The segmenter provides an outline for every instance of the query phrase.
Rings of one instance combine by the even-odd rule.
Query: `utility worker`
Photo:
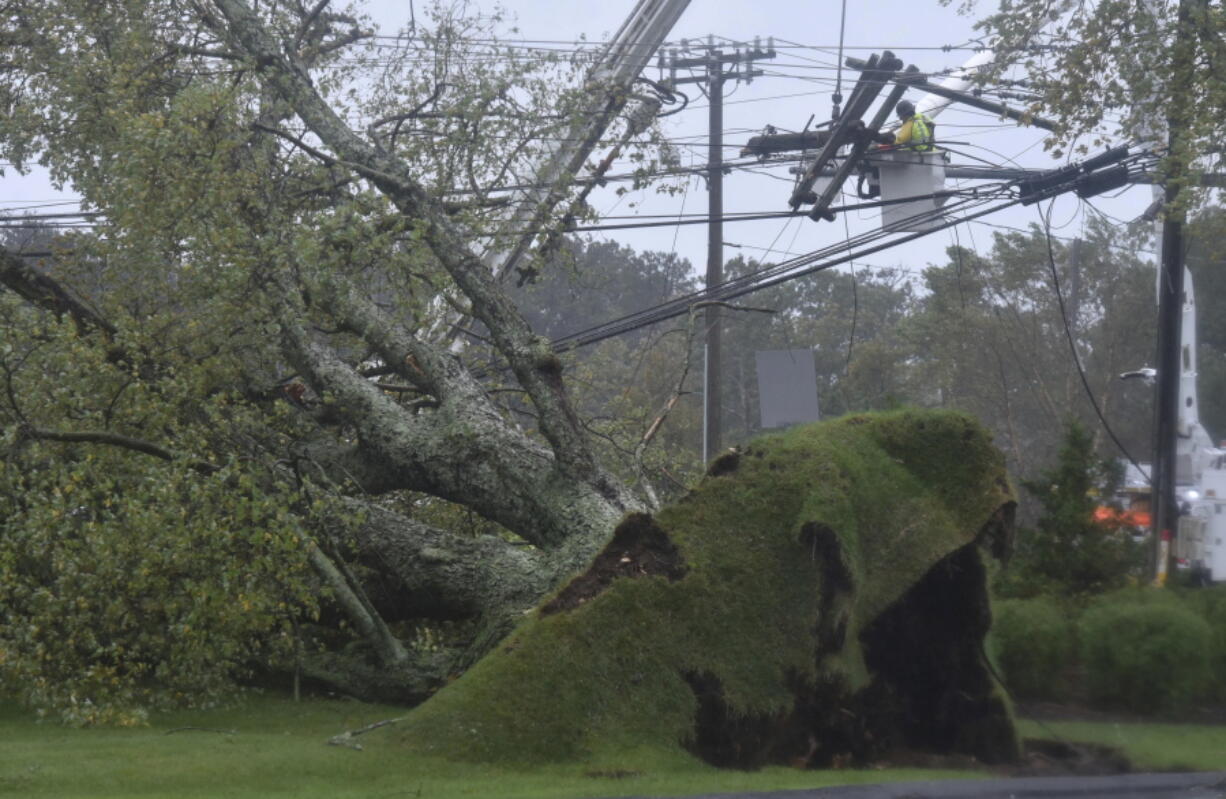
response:
[[[896,107],[896,113],[903,122],[902,126],[895,136],[894,143],[895,147],[904,147],[916,151],[932,151],[934,147],[934,124],[925,115],[916,112],[914,104],[907,100],[901,100]]]

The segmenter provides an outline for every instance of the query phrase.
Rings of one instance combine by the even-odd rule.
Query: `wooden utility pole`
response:
[[[1179,200],[1180,186],[1188,172],[1184,140],[1193,103],[1196,44],[1192,6],[1199,0],[1180,0],[1172,56],[1171,80],[1166,97],[1168,154],[1164,168],[1164,209],[1158,287],[1159,314],[1158,323],[1157,371],[1154,407],[1154,458],[1151,477],[1153,539],[1155,543],[1155,583],[1165,583],[1173,551],[1172,543],[1178,530],[1179,504],[1175,489],[1177,460],[1176,455],[1180,408],[1181,334],[1184,293],[1184,264],[1183,211]]]
[[[708,193],[708,247],[705,286],[710,288],[723,283],[723,161],[722,157],[723,137],[723,87],[725,78],[718,51],[712,50],[709,54],[707,69],[707,91],[709,100]],[[722,375],[721,371],[722,331],[719,305],[711,304],[704,311],[706,331],[704,405],[704,463],[722,448]]]
[[[714,37],[709,37],[701,55],[693,58],[680,58],[676,50],[671,52],[667,65],[670,77],[663,82],[673,87],[687,83],[702,84],[709,101],[709,137],[707,179],[709,193],[708,214],[708,251],[705,286],[709,289],[723,282],[723,138],[723,91],[726,82],[750,81],[764,72],[753,68],[754,61],[772,58],[776,55],[771,39],[765,51],[760,48],[757,41],[752,46],[737,44],[715,46]],[[705,370],[703,460],[709,460],[722,448],[721,369],[722,330],[719,305],[711,304],[704,309],[705,336],[704,359]],[[677,69],[699,69],[703,70],[702,74],[678,78]]]

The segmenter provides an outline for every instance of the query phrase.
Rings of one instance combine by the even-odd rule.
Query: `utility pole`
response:
[[[1157,370],[1154,407],[1154,460],[1151,477],[1152,519],[1155,548],[1155,581],[1159,586],[1165,583],[1172,554],[1172,543],[1178,530],[1179,504],[1175,491],[1177,462],[1176,445],[1179,432],[1181,359],[1181,334],[1184,291],[1184,269],[1183,210],[1179,203],[1180,186],[1187,172],[1184,136],[1187,129],[1194,88],[1192,84],[1196,47],[1192,16],[1194,0],[1180,0],[1172,56],[1171,83],[1166,97],[1168,153],[1165,166],[1164,203],[1158,286],[1159,315],[1158,323]]]
[[[764,72],[753,68],[753,61],[774,58],[776,54],[771,38],[764,52],[756,39],[752,47],[746,44],[727,44],[717,48],[711,36],[706,43],[695,48],[704,51],[698,57],[680,58],[677,50],[671,51],[667,64],[661,55],[660,66],[669,70],[669,77],[663,82],[671,88],[681,84],[702,84],[709,101],[709,137],[707,179],[709,195],[708,212],[708,252],[705,285],[708,289],[723,282],[723,225],[723,92],[726,81],[749,83]],[[705,339],[704,356],[705,369],[703,460],[707,461],[722,448],[722,416],[720,404],[722,380],[721,369],[722,330],[719,305],[710,303],[704,310]],[[701,74],[677,78],[678,69],[702,69]]]

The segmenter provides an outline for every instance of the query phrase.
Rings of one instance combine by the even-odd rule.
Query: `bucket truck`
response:
[[[1199,420],[1197,387],[1196,308],[1191,275],[1185,269],[1184,278],[1185,288],[1181,322],[1180,383],[1179,414],[1175,428],[1176,439],[1175,484],[1180,513],[1174,544],[1176,566],[1188,571],[1197,582],[1226,582],[1226,450],[1216,445]],[[1125,490],[1136,501],[1150,498],[1148,478],[1134,469],[1126,471]],[[1151,383],[1156,373],[1152,368],[1123,374],[1124,379],[1139,377]]]
[[[873,142],[892,141],[892,136],[884,136],[882,130],[908,87],[926,91],[916,109],[931,121],[954,102],[990,111],[1035,127],[1051,130],[1054,123],[971,93],[976,73],[996,57],[992,50],[985,50],[968,61],[963,67],[936,83],[912,66],[902,70],[903,63],[888,51],[865,60],[849,57],[844,63],[861,74],[842,114],[831,122],[828,130],[810,134],[755,137],[746,148],[746,153],[768,154],[786,149],[816,147],[817,153],[804,169],[789,201],[792,208],[811,203],[810,219],[834,219],[829,208],[853,170],[860,173],[861,187],[867,181],[870,189],[861,198],[882,198],[881,228],[893,232],[923,232],[945,224],[939,212],[946,198],[938,196],[944,188],[948,154],[938,148],[922,151],[909,148],[874,147]],[[862,119],[887,83],[895,85],[870,121]],[[838,154],[845,150],[840,163]]]

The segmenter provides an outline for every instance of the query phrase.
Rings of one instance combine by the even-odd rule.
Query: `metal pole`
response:
[[[723,169],[722,148],[723,110],[722,106],[723,76],[722,64],[719,51],[709,49],[708,78],[709,113],[708,189],[709,195],[708,254],[705,285],[709,288],[723,283],[722,184]],[[722,428],[721,407],[721,323],[719,306],[712,304],[705,309],[706,341],[706,366],[704,400],[704,457],[713,457],[721,448]]]

